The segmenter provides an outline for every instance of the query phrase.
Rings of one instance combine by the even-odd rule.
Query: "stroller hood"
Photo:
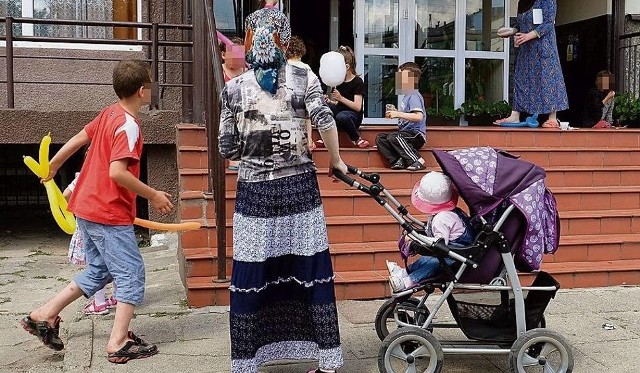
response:
[[[501,230],[512,244],[512,251],[515,255],[518,269],[522,271],[539,270],[543,253],[553,253],[558,249],[560,228],[555,198],[546,187],[544,181],[546,173],[541,167],[522,160],[506,152],[487,147],[478,147],[451,151],[433,150],[434,156],[445,174],[449,176],[458,189],[460,195],[468,206],[472,217],[485,216],[493,212],[506,201],[515,205],[523,217],[510,216]],[[493,224],[495,220],[487,219]]]

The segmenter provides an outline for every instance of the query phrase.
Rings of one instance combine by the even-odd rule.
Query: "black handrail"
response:
[[[225,164],[219,152],[219,145],[218,141],[220,114],[220,95],[224,86],[224,76],[221,64],[221,55],[217,40],[215,19],[213,15],[213,5],[211,0],[202,0],[205,14],[207,43],[206,52],[206,87],[205,118],[208,140],[209,182],[209,191],[213,192],[213,197],[215,206],[217,241],[217,273],[218,281],[227,281],[226,270],[226,214],[225,193],[226,189],[225,176]]]
[[[71,20],[27,18],[16,18],[10,17],[0,17],[0,22],[5,24],[6,35],[0,36],[0,40],[6,41],[4,57],[6,64],[6,80],[0,80],[7,88],[7,108],[15,108],[15,84],[85,85],[100,86],[107,86],[111,84],[106,82],[74,81],[50,81],[14,80],[14,59],[37,59],[95,61],[119,61],[114,58],[90,57],[50,56],[36,56],[14,55],[15,47],[13,42],[34,42],[109,45],[122,45],[147,47],[149,52],[147,61],[151,63],[151,68],[153,81],[158,83],[152,87],[152,100],[150,108],[159,109],[159,88],[182,88],[183,97],[189,98],[191,94],[184,91],[192,91],[194,86],[191,77],[187,77],[191,72],[194,61],[190,58],[183,61],[168,59],[166,55],[160,58],[159,47],[180,47],[184,49],[192,49],[194,45],[188,36],[179,40],[159,40],[160,30],[181,30],[189,34],[193,29],[193,25],[187,24],[141,22],[105,21]],[[148,40],[128,39],[93,38],[64,37],[20,36],[13,34],[13,26],[17,23],[22,24],[45,25],[116,27],[124,27],[149,30]],[[168,83],[163,73],[164,82],[159,82],[160,77],[159,73],[160,65],[166,67],[166,63],[179,63],[183,65],[182,83]],[[192,110],[193,102],[188,100],[182,103],[183,119],[186,122],[193,122]]]
[[[621,40],[623,40],[636,37],[640,37],[640,32],[633,32],[635,33],[630,33],[622,35],[618,38]]]

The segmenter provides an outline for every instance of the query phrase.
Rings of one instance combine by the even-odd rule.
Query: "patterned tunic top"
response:
[[[287,64],[278,71],[278,89],[274,95],[262,89],[256,80],[253,69],[227,82],[221,97],[222,104],[220,121],[219,144],[220,153],[227,159],[240,160],[238,181],[254,182],[270,180],[316,171],[307,144],[305,121],[308,116],[321,133],[336,126],[330,109],[325,105],[319,80],[314,73],[306,69]]]

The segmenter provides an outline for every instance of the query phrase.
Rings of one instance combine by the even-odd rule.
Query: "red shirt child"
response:
[[[92,121],[83,128],[91,140],[91,144],[78,180],[76,190],[72,195],[69,205],[69,210],[79,217],[94,222],[109,225],[132,225],[136,215],[136,194],[116,183],[109,175],[109,166],[113,161],[128,159],[128,170],[138,179],[140,172],[140,160],[142,152],[143,142],[139,124],[136,118],[124,110],[120,104],[115,104],[106,108]]]

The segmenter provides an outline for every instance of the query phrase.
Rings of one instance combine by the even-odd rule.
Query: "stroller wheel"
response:
[[[392,298],[384,302],[377,312],[375,320],[375,326],[376,332],[380,340],[384,340],[391,330],[395,330],[398,326],[395,321],[394,312],[397,308],[398,314],[398,319],[402,322],[413,325],[420,326],[425,322],[429,315],[429,309],[425,306],[418,308],[420,300],[415,298],[410,298],[403,300]]]
[[[378,368],[381,373],[402,373],[406,372],[427,373],[437,373],[441,371],[444,357],[441,345],[437,339],[429,332],[422,328],[406,328],[398,329],[390,333],[384,340],[378,354]]]
[[[565,338],[559,334],[548,329],[539,328],[530,330],[516,340],[511,349],[509,356],[509,372],[516,373],[542,372],[571,373],[574,365],[574,358],[571,348]]]

